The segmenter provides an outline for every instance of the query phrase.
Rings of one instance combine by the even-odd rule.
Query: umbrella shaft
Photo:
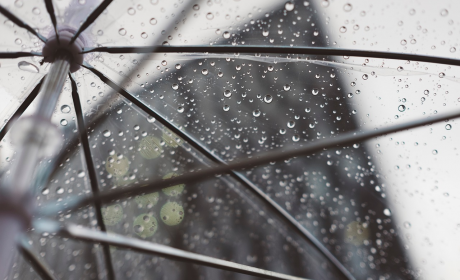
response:
[[[14,254],[14,250],[16,246],[15,240],[17,235],[21,233],[21,222],[16,219],[16,216],[10,215],[8,213],[4,214],[0,214],[0,279],[4,279],[6,277],[9,268],[12,263],[12,261]]]
[[[56,59],[52,64],[43,84],[40,89],[39,94],[41,98],[38,108],[33,117],[33,121],[34,125],[25,126],[24,130],[20,132],[24,140],[18,143],[17,150],[18,150],[16,158],[11,169],[11,173],[5,187],[11,188],[17,197],[32,192],[31,186],[35,176],[37,164],[43,155],[41,152],[47,144],[51,143],[52,139],[49,139],[50,135],[43,132],[46,129],[51,129],[43,123],[49,123],[56,106],[58,100],[69,71],[71,56],[65,52],[61,52],[56,55]],[[21,127],[21,124],[16,125]]]
[[[61,52],[56,55],[56,59],[52,64],[39,93],[42,98],[38,110],[36,114],[45,119],[50,119],[54,110],[64,84],[69,72],[70,66],[71,57],[69,53],[65,52]]]
[[[53,142],[52,135],[42,131],[52,129],[52,125],[50,121],[69,71],[71,56],[65,52],[61,52],[56,55],[56,59],[51,65],[50,70],[40,90],[41,100],[37,111],[29,123],[19,121],[16,125],[16,129],[20,135],[19,139],[22,139],[16,148],[18,152],[17,156],[13,163],[8,179],[3,179],[2,185],[0,189],[0,201],[2,204],[9,203],[8,207],[0,207],[0,279],[4,279],[8,271],[12,252],[16,245],[15,239],[24,229],[29,223],[34,206],[32,202],[29,198],[34,194],[32,187],[34,183],[37,166],[43,155],[43,150],[46,145]]]

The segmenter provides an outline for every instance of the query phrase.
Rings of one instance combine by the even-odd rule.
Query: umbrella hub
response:
[[[55,59],[57,54],[61,52],[65,52],[69,53],[72,58],[70,64],[70,72],[74,72],[79,69],[83,62],[84,56],[81,52],[85,45],[85,41],[81,34],[71,45],[69,43],[77,31],[69,28],[67,29],[62,29],[58,31],[59,37],[57,38],[56,34],[51,35],[48,39],[45,45],[42,50],[42,53],[44,57],[44,61],[52,63]]]

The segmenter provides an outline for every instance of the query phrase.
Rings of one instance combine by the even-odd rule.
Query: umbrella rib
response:
[[[54,8],[52,1],[53,0],[44,0],[45,2],[46,8],[49,15],[51,19],[55,32],[58,43],[60,43],[59,38],[59,36],[57,28],[57,22],[55,13]]]
[[[231,169],[229,173],[232,177],[241,183],[254,194],[264,201],[266,205],[286,222],[290,225],[302,236],[320,252],[340,271],[349,279],[354,279],[350,272],[337,260],[333,254],[304,227],[297,221],[284,209],[259,188],[251,182],[242,174]],[[187,142],[193,147],[215,163],[217,164],[226,165],[225,161],[224,161],[215,155],[204,146],[192,137],[168,121],[153,109],[141,101],[133,95],[111,80],[102,73],[87,63],[83,66],[99,77],[99,79],[108,85],[114,90],[119,93],[146,113],[154,117],[162,124]]]
[[[7,9],[0,5],[0,13],[2,14],[14,23],[20,27],[24,28],[37,37],[43,42],[45,43],[48,41],[47,40],[44,36],[40,34],[34,29],[29,25],[23,21],[7,10]]]
[[[32,248],[25,238],[21,238],[18,245],[19,249],[19,250],[23,256],[29,263],[33,268],[38,275],[44,280],[56,280],[51,271],[45,263],[33,252]]]
[[[210,53],[261,53],[284,54],[322,55],[331,56],[371,57],[376,58],[400,60],[409,60],[432,63],[460,66],[460,59],[415,54],[364,50],[360,50],[337,48],[313,47],[268,46],[239,45],[231,46],[200,45],[182,46],[167,46],[161,45],[154,48],[150,47],[104,47],[84,48],[82,53],[99,52],[104,52],[117,54],[120,53],[193,53],[197,52]]]
[[[6,123],[0,131],[0,141],[4,138],[7,133],[16,119],[19,118],[35,99],[39,92],[45,76],[44,76],[35,87],[15,112],[8,120]]]
[[[136,185],[132,187],[105,191],[91,197],[77,198],[72,199],[65,202],[65,209],[76,209],[90,204],[96,201],[107,202],[118,199],[122,199],[136,195],[158,191],[166,187],[186,183],[197,182],[221,174],[225,174],[233,170],[238,170],[247,169],[277,161],[287,160],[293,158],[310,155],[328,149],[350,145],[380,136],[436,123],[460,117],[460,112],[454,112],[452,113],[430,117],[420,120],[411,121],[376,129],[372,129],[361,132],[349,132],[333,137],[317,140],[301,148],[295,149],[268,152],[262,155],[249,158],[230,163],[226,165],[222,164],[212,167],[185,174],[165,180],[158,180]],[[50,215],[56,211],[56,205],[41,208],[44,215]]]
[[[40,52],[0,52],[0,59],[10,59],[23,57],[42,56],[42,53]]]
[[[79,35],[91,25],[102,13],[111,3],[114,0],[104,0],[97,8],[92,11],[92,12],[83,23],[78,30],[74,35],[70,41],[69,44],[70,45],[77,39]]]
[[[260,277],[267,279],[290,280],[307,280],[307,279],[284,274],[244,265],[211,257],[178,249],[164,245],[148,242],[111,233],[110,234],[74,225],[69,225],[61,229],[56,233],[64,237],[68,237],[88,242],[94,242],[124,248],[143,253],[159,255],[159,256],[174,260],[197,264],[224,270]]]
[[[92,157],[89,143],[87,129],[84,123],[83,113],[79,97],[77,88],[76,83],[72,75],[68,75],[70,76],[72,91],[72,98],[74,105],[77,118],[77,127],[79,131],[81,144],[83,149],[91,187],[93,194],[95,195],[99,194],[99,190],[97,182],[96,170],[94,165],[92,161]],[[103,244],[103,252],[107,271],[108,279],[111,280],[115,279],[114,270],[111,257],[110,250],[109,246]],[[103,220],[101,208],[101,202],[94,201],[94,203],[97,221],[100,227],[101,231],[106,232],[106,227]]]

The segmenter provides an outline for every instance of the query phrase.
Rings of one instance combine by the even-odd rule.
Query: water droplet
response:
[[[437,155],[438,153],[438,151],[437,150],[433,150],[432,153],[433,155]]]
[[[295,122],[293,121],[288,121],[287,125],[289,129],[290,128],[294,128],[295,126]]]
[[[106,137],[110,137],[111,135],[111,131],[109,130],[104,130],[103,132],[103,136]]]
[[[424,94],[426,95],[429,95],[429,90],[424,90]]]
[[[233,95],[232,94],[230,90],[225,90],[223,94],[225,96],[223,97],[229,98]]]
[[[177,110],[179,113],[183,113],[184,111],[184,107],[180,106],[179,106]]]
[[[213,14],[209,12],[209,13],[206,14],[206,18],[209,20],[211,20],[215,17],[214,16]]]
[[[341,33],[345,33],[347,30],[348,29],[344,26],[341,26],[339,29],[339,30]]]
[[[441,72],[439,74],[439,78],[444,78],[445,77],[445,73]]]
[[[224,104],[223,109],[225,112],[229,111],[230,107],[229,105],[225,105]]]
[[[130,15],[134,15],[136,13],[135,9],[131,7],[131,8],[128,9],[128,14]]]
[[[121,29],[120,28],[118,32],[121,36],[125,36],[127,32],[126,29],[122,28]]]
[[[230,38],[230,32],[226,31],[223,33],[223,37],[227,39]]]
[[[23,3],[22,0],[16,0],[14,4],[15,4],[15,6],[19,8],[23,7]]]
[[[140,128],[140,126],[138,125],[136,125],[133,127],[135,131],[138,131]]]
[[[181,65],[180,64],[176,64],[175,67],[175,68],[179,70],[180,68],[181,70]]]
[[[298,142],[300,140],[300,136],[297,134],[296,134],[292,136],[292,139],[294,142]]]
[[[97,33],[98,36],[101,36],[105,33],[101,30],[98,30]]]
[[[411,228],[411,224],[410,223],[406,221],[406,222],[403,223],[403,226],[406,228]]]
[[[400,72],[404,70],[405,69],[401,66],[400,65],[397,69],[398,72]]]
[[[152,25],[156,25],[157,23],[157,22],[156,18],[151,18],[150,21],[151,26]]]
[[[36,7],[34,7],[32,11],[34,13],[32,14],[39,15],[40,13],[40,9]]]
[[[142,32],[141,35],[142,38],[145,39],[149,36],[148,35],[146,32]]]
[[[326,8],[329,7],[330,3],[329,4],[329,0],[323,0],[321,3],[322,7]]]
[[[265,38],[266,37],[269,35],[269,31],[267,29],[263,29],[262,34]],[[273,71],[273,66],[272,69]]]
[[[305,112],[309,113],[310,111],[311,113],[311,108],[307,107],[305,110]]]
[[[35,73],[39,73],[39,68],[33,64],[30,63],[25,61],[20,61],[18,64],[18,68],[25,71]]]
[[[318,96],[319,90],[317,88],[313,88],[312,90],[312,94],[316,96],[317,94]]]
[[[294,9],[295,6],[293,2],[287,2],[286,1],[285,6],[286,11],[290,11],[294,10]]]
[[[63,126],[67,126],[68,122],[66,119],[62,119],[60,122],[61,125]]]
[[[456,48],[455,47],[451,47],[450,50],[451,54],[452,53],[456,52]]]
[[[390,209],[387,208],[383,210],[384,215],[389,216],[391,216],[391,212]]]
[[[348,3],[343,6],[343,10],[346,12],[350,12],[352,9],[352,5],[349,3]]]
[[[209,73],[208,69],[203,69],[202,72],[203,75],[207,75]]]
[[[64,188],[60,187],[59,186],[56,190],[56,193],[59,194],[63,194],[64,192]]]
[[[273,98],[271,95],[266,95],[264,98],[264,102],[268,104],[272,102]]]
[[[44,188],[41,193],[44,195],[50,194],[49,193],[49,188]]]
[[[443,16],[444,17],[448,15],[448,10],[446,9],[442,9],[440,13],[442,17]]]
[[[402,40],[401,40],[400,44],[404,46],[405,45],[407,45],[407,41],[404,39]]]
[[[363,80],[367,80],[368,79],[368,75],[367,74],[363,74],[362,78]]]
[[[399,104],[398,109],[400,112],[404,112],[406,108],[405,105],[400,105]]]
[[[196,3],[193,7],[194,10],[199,10],[200,8],[201,7],[197,4]]]
[[[415,15],[416,12],[415,9],[411,9],[409,12],[410,15]]]
[[[172,89],[177,90],[178,88],[178,84],[174,83],[173,85],[172,83]]]
[[[446,124],[445,129],[447,130],[451,130],[452,128],[453,127],[449,124]]]
[[[81,178],[85,176],[85,172],[83,170],[79,170],[77,175],[80,179]]]
[[[289,84],[285,84],[287,85],[284,85],[283,89],[284,87],[284,91],[289,91],[291,88]]]
[[[255,117],[259,117],[261,115],[261,111],[258,109],[257,109],[253,111],[253,116]]]

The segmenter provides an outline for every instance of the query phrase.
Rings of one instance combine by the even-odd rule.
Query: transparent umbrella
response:
[[[456,5],[453,1],[385,3],[322,1],[129,1],[49,0],[45,1],[1,0],[0,13],[3,21],[1,42],[0,115],[5,121],[1,131],[0,277],[8,279],[346,279],[451,279],[459,276],[456,235],[458,229],[455,161],[459,155],[454,144],[458,103],[456,69],[460,63],[456,56]]]

